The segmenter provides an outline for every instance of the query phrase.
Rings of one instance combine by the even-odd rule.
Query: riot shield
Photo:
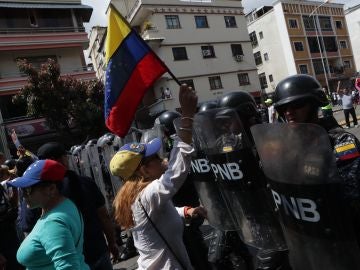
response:
[[[109,165],[112,158],[115,154],[117,149],[122,146],[121,139],[118,137],[113,135],[113,138],[112,136],[104,135],[98,141],[97,145],[99,149],[102,160],[101,159],[101,164],[103,172],[103,175],[105,175],[110,178],[111,182],[112,190],[113,195],[115,196],[122,185],[122,181],[118,177],[111,174],[109,169]]]
[[[328,135],[324,129],[317,125],[305,124],[262,124],[251,128],[252,132],[265,174],[269,180],[274,201],[280,213],[285,236],[290,252],[290,261],[294,270],[301,269],[315,270],[322,269],[331,270],[360,269],[360,256],[359,249],[342,197],[342,184],[337,172],[333,152]]]
[[[240,236],[245,243],[258,249],[286,250],[286,247],[280,226],[269,203],[270,192],[266,188],[266,182],[251,144],[235,111],[230,109],[215,109],[196,114],[194,119],[195,143],[198,149],[197,155],[192,162],[192,170],[191,174],[202,203],[208,211],[209,224],[221,230],[237,230]]]

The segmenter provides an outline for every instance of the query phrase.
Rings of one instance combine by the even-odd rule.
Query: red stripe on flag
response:
[[[116,102],[112,108],[108,117],[106,120],[106,124],[110,131],[122,137],[126,135],[131,125],[137,108],[146,92],[161,75],[167,72],[167,68],[156,57],[153,52],[149,52],[137,65],[127,83]]]
[[[342,156],[338,159],[343,160],[353,159],[357,157],[360,157],[360,153],[358,152],[354,152],[356,153],[345,154],[347,155]]]

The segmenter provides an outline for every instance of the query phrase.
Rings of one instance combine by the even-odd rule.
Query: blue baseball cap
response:
[[[161,146],[161,140],[158,138],[156,138],[147,143],[132,143],[126,144],[120,148],[120,149],[113,157],[110,162],[110,170],[113,175],[118,176],[125,180],[134,174],[134,173],[140,164],[143,158],[151,156],[155,154],[160,150]]]
[[[39,160],[31,164],[24,173],[22,177],[15,178],[14,180],[8,182],[9,185],[15,187],[20,188],[24,188],[32,186],[41,182],[61,182],[65,176],[66,170],[65,166],[58,162],[50,159],[44,160]]]

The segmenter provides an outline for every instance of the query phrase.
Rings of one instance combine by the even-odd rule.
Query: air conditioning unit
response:
[[[202,52],[204,57],[208,57],[212,55],[211,50],[209,49],[204,50]]]
[[[244,61],[243,60],[243,55],[235,55],[235,57],[234,55],[235,61],[240,62]]]

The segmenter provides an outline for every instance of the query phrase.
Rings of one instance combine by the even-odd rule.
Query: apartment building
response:
[[[105,50],[104,48],[106,36],[106,27],[100,26],[94,26],[91,30],[89,37],[89,49],[88,47],[89,58],[90,58],[95,70],[97,78],[105,83],[106,60],[105,59]]]
[[[200,102],[217,99],[228,92],[242,90],[249,92],[257,98],[260,94],[260,86],[252,53],[251,45],[246,27],[246,22],[241,1],[227,0],[207,0],[197,1],[175,0],[113,0],[112,3],[148,43],[179,80],[192,86],[196,91]],[[165,74],[157,81],[152,90],[148,92],[143,101],[143,109],[153,115],[164,110],[174,110],[180,107],[177,97],[179,87],[169,74]]]
[[[0,97],[1,151],[7,151],[8,146],[12,147],[9,136],[10,130],[15,130],[21,142],[29,148],[34,144],[40,144],[51,132],[43,119],[30,119],[25,116],[25,106],[15,106],[12,102],[12,98],[26,82],[27,78],[18,70],[17,59],[26,59],[36,67],[38,67],[49,58],[55,59],[61,67],[61,73],[73,76],[79,79],[96,79],[94,71],[87,69],[83,51],[88,45],[89,40],[82,23],[88,22],[92,13],[92,8],[81,4],[81,0],[26,0],[22,1],[18,0],[8,1],[0,0]]]
[[[355,74],[354,59],[344,13],[343,4],[328,3],[311,1],[287,0],[278,0],[271,6],[260,7],[246,15],[249,33],[252,44],[254,56],[258,71],[261,87],[266,93],[271,94],[275,89],[277,83],[287,76],[297,74],[308,74],[316,77],[324,87],[333,91],[336,87],[338,80],[346,81]]]
[[[351,43],[355,60],[355,65],[357,73],[358,72],[360,72],[360,4],[345,10],[345,16]]]

